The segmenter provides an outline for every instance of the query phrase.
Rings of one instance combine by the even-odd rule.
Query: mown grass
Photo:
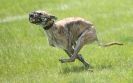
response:
[[[24,0],[20,1],[16,0],[12,1],[13,0],[1,0],[0,3],[0,62],[0,83],[132,83],[133,81],[133,31],[133,26],[132,22],[133,22],[132,16],[133,12],[132,0],[113,0],[109,1],[105,0],[82,0],[40,0],[37,1],[33,0]],[[60,19],[67,17],[74,16],[79,16],[89,20],[93,22],[96,26],[99,39],[104,42],[115,41],[119,41],[124,43],[124,46],[113,46],[108,48],[104,48],[98,47],[96,43],[89,45],[85,46],[80,52],[85,56],[86,60],[90,62],[93,68],[89,70],[85,70],[81,62],[77,61],[73,63],[62,64],[57,60],[61,57],[68,57],[61,49],[53,48],[49,46],[45,35],[43,31],[39,26],[33,25],[28,22],[28,13],[35,10],[46,10],[55,15]],[[17,16],[22,16],[22,18],[13,20],[11,20]],[[7,19],[3,23],[2,19],[3,20]]]

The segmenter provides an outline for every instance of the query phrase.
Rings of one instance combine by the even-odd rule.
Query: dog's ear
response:
[[[52,15],[50,15],[50,18],[56,20],[57,20],[57,17]]]

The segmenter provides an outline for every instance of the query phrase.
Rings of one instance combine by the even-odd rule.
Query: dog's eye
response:
[[[38,13],[38,15],[42,15],[42,13]]]

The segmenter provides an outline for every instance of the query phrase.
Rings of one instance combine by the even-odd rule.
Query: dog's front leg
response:
[[[76,45],[74,49],[74,51],[71,57],[69,58],[71,59],[61,59],[59,60],[63,63],[68,62],[74,62],[77,57],[78,59],[78,53],[83,46],[84,44],[84,40],[81,39],[83,39],[82,36],[78,39],[78,40]]]
[[[67,62],[74,62],[77,57],[85,66],[89,66],[89,62],[88,64],[79,53],[78,55],[78,53],[81,49],[86,43],[87,41],[86,40],[86,36],[88,35],[88,31],[85,31],[79,38],[77,41],[76,45],[74,49],[74,51],[71,57],[69,58],[71,59],[60,59],[60,61],[64,63]]]
[[[89,67],[89,63],[85,61],[81,54],[78,54],[78,55],[77,59],[82,62],[85,66],[85,67]],[[72,51],[64,50],[66,52],[69,57],[71,57],[74,51],[74,49],[70,50]],[[71,52],[71,53],[70,54],[70,52]]]
[[[64,50],[67,54],[70,58],[74,52],[74,49],[72,47],[71,37],[70,34],[67,34],[67,42],[68,40],[67,45],[67,49]],[[70,62],[74,62],[68,59],[59,59],[59,61],[63,62],[61,63]]]
[[[74,51],[72,47],[72,33],[71,33],[69,28],[65,28],[66,33],[65,33],[67,40],[67,49],[65,49],[65,52],[69,55],[67,56],[72,57],[72,55]],[[60,59],[58,60],[62,62],[63,63],[67,62],[71,62],[75,61],[70,59],[72,58],[68,59]]]

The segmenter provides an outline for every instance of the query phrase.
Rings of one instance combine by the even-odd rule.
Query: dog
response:
[[[85,61],[81,54],[78,54],[82,47],[87,44],[90,44],[96,41],[98,42],[98,45],[105,47],[113,45],[123,45],[123,44],[118,42],[114,42],[106,44],[101,44],[98,39],[97,36],[96,32],[95,27],[91,22],[84,19],[80,17],[72,17],[66,18],[62,20],[55,22],[57,19],[57,17],[48,13],[44,11],[35,11],[30,13],[29,14],[29,22],[33,24],[40,25],[41,25],[46,33],[47,37],[48,37],[49,45],[54,47],[58,47],[62,49],[66,52],[69,57],[68,59],[58,59],[63,63],[70,62],[74,62],[76,58],[77,59],[82,62],[85,66],[85,67],[89,67],[91,65],[86,61]]]

